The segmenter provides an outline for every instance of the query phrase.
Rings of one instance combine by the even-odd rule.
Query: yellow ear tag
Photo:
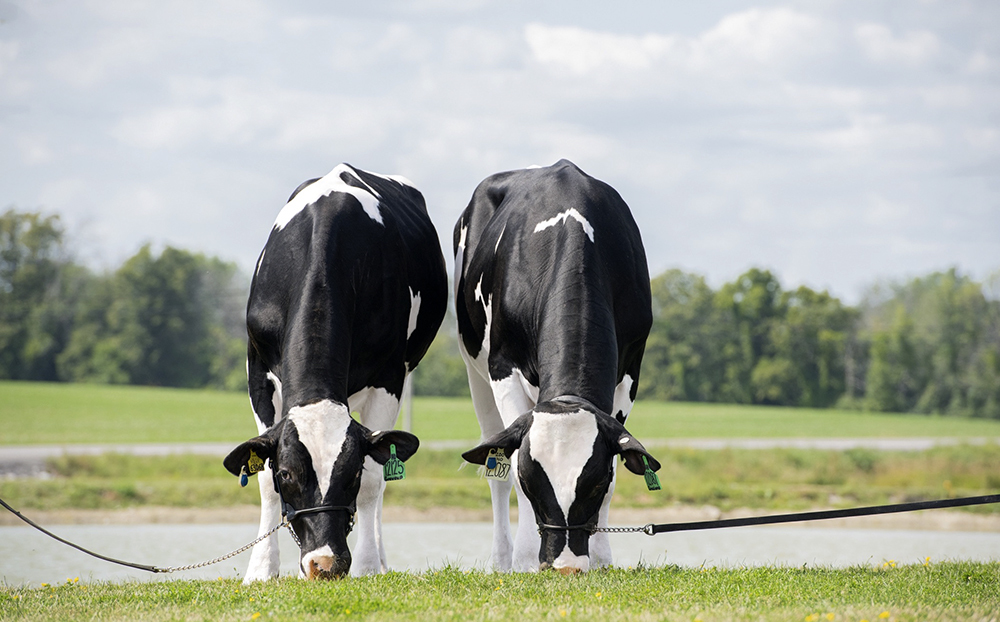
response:
[[[252,475],[263,470],[264,466],[264,461],[259,457],[256,454],[253,450],[250,450],[250,455],[247,464],[249,473]]]

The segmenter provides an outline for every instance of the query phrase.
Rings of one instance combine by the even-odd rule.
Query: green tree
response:
[[[640,397],[673,400],[704,401],[719,401],[727,367],[726,353],[733,350],[732,345],[737,342],[736,325],[730,313],[715,304],[715,294],[701,276],[676,270],[668,270],[652,280],[651,287],[654,322],[646,344],[639,390]]]
[[[846,348],[856,324],[857,313],[826,292],[817,292],[806,287],[799,287],[796,291],[783,293],[778,307],[785,314],[772,322],[766,353],[757,363],[752,373],[752,382],[756,402],[817,407],[827,407],[836,403],[846,390]]]
[[[873,409],[884,410],[1000,417],[1000,373],[997,360],[1000,354],[1000,301],[986,298],[986,288],[953,269],[871,291],[862,304],[867,336],[871,343],[871,358],[866,379],[865,405]]]
[[[64,343],[68,332],[66,309],[61,305],[62,298],[73,286],[75,272],[70,269],[63,241],[63,230],[58,216],[43,216],[39,213],[22,213],[9,208],[0,218],[0,378],[55,380],[55,356]]]
[[[60,371],[69,380],[190,387],[244,387],[245,334],[239,336],[242,312],[243,288],[237,285],[237,267],[216,259],[168,247],[156,257],[147,244],[113,274],[91,287],[87,298],[81,306],[70,342],[60,359]]]
[[[782,300],[780,283],[770,271],[754,268],[741,275],[736,281],[724,285],[715,296],[715,305],[729,313],[735,325],[737,340],[726,345],[724,352],[726,360],[725,378],[719,401],[743,403],[783,403],[787,398],[775,395],[776,391],[784,394],[780,386],[787,385],[790,371],[785,363],[767,360],[754,377],[754,371],[762,359],[769,354],[771,338],[775,323],[781,320],[785,311]]]

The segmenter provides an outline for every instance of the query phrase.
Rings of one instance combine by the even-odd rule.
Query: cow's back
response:
[[[459,329],[468,353],[475,359],[484,345],[487,302],[491,312],[490,374],[502,378],[516,368],[538,389],[540,402],[564,394],[580,395],[610,412],[614,390],[627,370],[636,377],[651,319],[648,271],[638,229],[626,204],[612,187],[587,175],[570,162],[562,161],[551,167],[510,172],[492,176],[481,183],[456,228],[456,250],[463,255],[458,292],[465,298],[458,306]]]
[[[329,398],[345,404],[350,395],[366,387],[381,387],[399,396],[406,368],[414,368],[435,335],[445,310],[447,284],[440,246],[421,194],[407,183],[340,165],[328,176],[300,185],[280,214],[259,259],[248,302],[247,320],[250,345],[281,380],[284,402],[294,404]],[[410,319],[410,308],[419,294],[419,314]],[[324,193],[323,183],[336,189]]]

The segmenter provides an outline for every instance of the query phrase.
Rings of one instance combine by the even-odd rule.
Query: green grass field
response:
[[[308,582],[286,579],[245,587],[234,580],[108,584],[80,584],[71,579],[62,585],[33,588],[0,587],[0,620],[218,620],[231,621],[278,620],[386,620],[390,621],[565,620],[596,620],[602,622],[691,621],[920,622],[995,620],[1000,611],[1000,564],[930,563],[923,565],[835,570],[810,568],[693,569],[665,568],[616,569],[567,578],[552,572],[513,575],[449,569],[419,573],[399,573],[330,582]]]
[[[0,382],[0,444],[131,443],[238,442],[256,434],[248,399],[243,393],[122,386],[11,382]],[[1000,420],[855,412],[851,411],[639,401],[630,417],[627,428],[640,439],[700,438],[886,437],[1000,437]],[[470,400],[461,398],[419,398],[413,401],[413,432],[423,440],[474,440],[480,435]]]

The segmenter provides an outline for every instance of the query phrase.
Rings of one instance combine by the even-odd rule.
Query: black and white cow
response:
[[[467,365],[471,392],[484,441],[462,456],[471,463],[484,464],[498,448],[511,458],[516,478],[490,480],[494,516],[493,563],[496,569],[526,571],[552,567],[569,574],[612,563],[610,545],[605,532],[591,536],[591,527],[605,525],[615,477],[615,457],[621,455],[630,471],[643,474],[647,463],[655,472],[660,465],[623,426],[635,399],[641,361],[652,320],[649,276],[639,231],[625,202],[613,188],[591,177],[566,159],[551,166],[495,174],[480,183],[454,230],[457,315],[461,350]],[[511,542],[509,516],[511,479],[516,480],[519,511],[517,537]]]
[[[302,183],[279,213],[258,262],[247,306],[249,395],[260,435],[239,446],[225,459],[225,467],[235,475],[260,471],[261,534],[280,522],[282,502],[298,511],[327,506],[334,508],[295,517],[290,522],[301,543],[300,566],[303,578],[320,578],[385,572],[386,558],[381,536],[382,468],[394,447],[398,459],[405,460],[417,450],[418,439],[410,433],[393,431],[405,378],[426,352],[439,327],[447,306],[447,275],[438,237],[428,216],[422,194],[402,177],[373,174],[341,163],[324,177]],[[276,577],[280,565],[276,538],[269,538],[254,547],[244,582]],[[356,502],[358,536],[353,560],[347,544]],[[357,411],[360,423],[350,416]]]

